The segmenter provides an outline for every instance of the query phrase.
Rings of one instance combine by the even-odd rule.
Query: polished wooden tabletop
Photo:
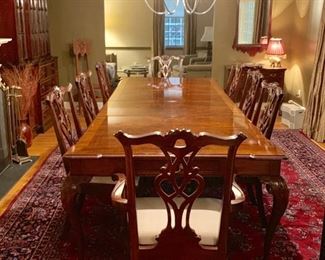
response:
[[[217,135],[230,135],[242,132],[249,138],[239,147],[238,156],[261,158],[266,157],[276,159],[283,159],[283,152],[265,138],[257,128],[250,122],[236,105],[227,96],[214,80],[206,78],[191,78],[183,79],[181,86],[177,84],[181,79],[175,78],[170,81],[176,85],[165,87],[152,87],[158,85],[157,78],[153,83],[153,78],[131,77],[122,80],[112,96],[100,112],[92,124],[76,145],[66,153],[65,158],[84,156],[99,157],[106,156],[124,156],[123,148],[114,135],[119,129],[130,134],[142,134],[157,131],[165,132],[171,129],[189,129],[195,133],[206,132]],[[161,155],[158,150],[148,146],[134,151],[137,156],[150,156]],[[208,147],[199,153],[203,156],[216,156],[225,155],[223,148]]]

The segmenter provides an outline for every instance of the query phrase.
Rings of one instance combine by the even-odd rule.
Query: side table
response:
[[[148,67],[144,66],[131,66],[126,68],[122,71],[127,74],[128,78],[129,77],[132,75],[144,75],[142,76],[147,77],[148,71]]]

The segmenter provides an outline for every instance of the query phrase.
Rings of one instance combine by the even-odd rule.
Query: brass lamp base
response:
[[[270,67],[281,67],[281,58],[276,56],[271,56],[269,57]]]
[[[286,57],[286,55],[277,56],[275,55],[267,55],[267,57],[270,63],[270,67],[281,67],[281,59],[285,59]]]

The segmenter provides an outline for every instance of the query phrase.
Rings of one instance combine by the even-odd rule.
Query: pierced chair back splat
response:
[[[261,87],[261,83],[263,79],[263,76],[259,70],[248,70],[247,74],[247,78],[246,80],[242,98],[239,107],[241,109],[248,119],[252,120],[253,115],[259,94],[262,88]]]
[[[46,101],[49,107],[54,127],[61,154],[63,155],[70,147],[76,143],[78,135],[77,137],[72,126],[71,120],[67,112],[64,107],[64,94],[69,87],[69,85],[67,88],[55,86],[53,90],[47,97]],[[65,164],[66,171],[69,172],[68,166]],[[79,126],[80,128],[80,123]]]
[[[78,90],[79,100],[81,104],[86,122],[87,126],[89,126],[93,120],[94,120],[99,111],[93,88],[92,88],[91,84],[89,84],[90,80],[88,75],[81,73],[80,75],[76,77],[76,79],[75,83]]]
[[[117,189],[112,194],[112,201],[123,202],[126,206],[128,217],[131,259],[214,259],[218,258],[225,259],[227,254],[227,240],[230,205],[230,196],[232,184],[234,167],[234,161],[238,147],[246,137],[242,134],[225,137],[214,136],[207,133],[193,134],[188,130],[172,130],[164,135],[158,132],[140,136],[131,136],[120,131],[114,135],[122,144],[125,152],[126,168],[126,185],[119,184]],[[134,169],[134,152],[140,145],[151,145],[161,151],[165,161],[161,168],[157,170],[154,181],[155,197],[136,197],[134,181],[137,174]],[[227,154],[227,158],[221,167],[219,175],[223,180],[222,199],[200,197],[205,187],[205,182],[199,168],[195,162],[195,158],[201,149],[210,145],[222,146]],[[126,188],[126,198],[121,200],[122,188]]]
[[[262,83],[262,90],[258,102],[254,117],[253,118],[253,123],[259,128],[266,138],[270,139],[272,134],[275,122],[282,102],[284,97],[282,90],[277,82],[272,83],[268,83],[264,80]],[[266,98],[266,102],[262,101]]]
[[[231,70],[231,76],[230,74],[231,79],[232,79],[230,84],[228,88],[227,86],[226,92],[231,99],[235,102],[239,99],[238,98],[240,92],[240,88],[241,86],[240,81],[242,77],[242,69],[241,65],[237,64]]]
[[[98,81],[100,88],[102,96],[103,101],[104,105],[106,103],[113,92],[112,82],[107,72],[106,71],[106,65],[103,63],[99,62],[97,63],[96,64],[96,70]]]

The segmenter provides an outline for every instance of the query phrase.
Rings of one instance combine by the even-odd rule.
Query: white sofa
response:
[[[211,77],[211,71],[212,67],[211,62],[207,62],[205,57],[197,57],[197,55],[185,55],[184,59],[183,60],[183,64],[181,67],[178,65],[174,65],[173,68],[172,75],[176,76],[180,75],[184,77]]]

